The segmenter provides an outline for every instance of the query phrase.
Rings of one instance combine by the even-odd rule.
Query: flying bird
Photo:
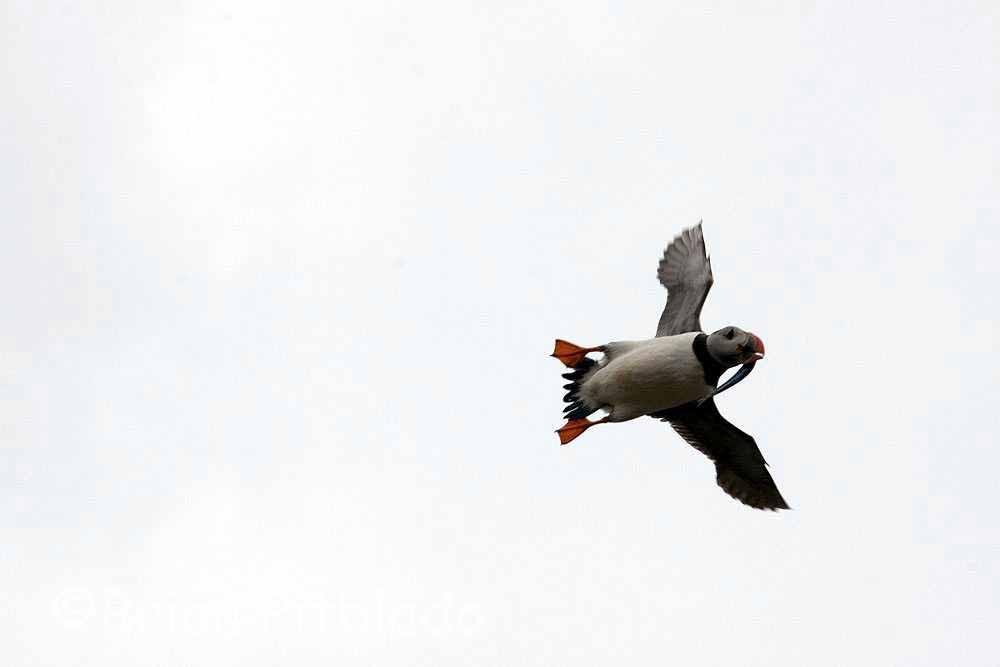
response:
[[[683,231],[666,247],[656,275],[669,294],[653,339],[611,342],[595,347],[583,347],[557,339],[553,355],[573,370],[562,376],[567,379],[564,412],[567,423],[557,431],[561,444],[568,444],[593,425],[626,421],[647,415],[667,422],[684,440],[715,462],[717,483],[727,494],[751,507],[768,510],[789,509],[769,472],[754,438],[727,421],[719,412],[713,397],[744,379],[766,352],[762,340],[751,332],[729,325],[706,335],[700,325],[700,312],[714,280],[700,224]],[[741,367],[723,386],[716,386],[724,371],[737,366]],[[588,416],[601,409],[608,415],[594,422]],[[591,353],[604,354],[599,361],[586,356]]]

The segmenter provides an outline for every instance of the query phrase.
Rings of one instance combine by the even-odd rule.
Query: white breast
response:
[[[694,353],[692,345],[697,332],[640,341],[608,344],[612,352],[610,361],[588,378],[581,392],[590,404],[611,408],[611,421],[623,421],[688,402],[707,395],[713,388],[705,383],[703,368]]]

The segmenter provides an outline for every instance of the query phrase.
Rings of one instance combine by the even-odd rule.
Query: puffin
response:
[[[726,493],[749,507],[764,510],[790,509],[770,474],[754,438],[723,418],[713,398],[746,378],[766,352],[763,342],[756,334],[731,324],[708,334],[701,330],[700,313],[714,280],[701,222],[681,232],[666,248],[658,265],[657,278],[667,291],[667,299],[654,338],[611,342],[587,348],[557,338],[552,355],[568,367],[564,415],[568,422],[556,431],[562,446],[570,443],[593,425],[629,421],[645,415],[668,423],[681,438],[715,463],[717,484]],[[724,372],[738,366],[738,370],[728,381],[718,384]],[[607,415],[593,422],[588,417],[601,409]],[[598,361],[590,357],[591,352],[603,355]]]

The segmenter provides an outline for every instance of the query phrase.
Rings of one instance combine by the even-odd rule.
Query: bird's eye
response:
[[[730,329],[726,331],[725,336],[726,338],[731,340],[734,335],[734,331],[731,327]]]

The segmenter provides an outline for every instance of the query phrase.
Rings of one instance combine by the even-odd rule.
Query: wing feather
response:
[[[702,223],[685,230],[668,245],[659,263],[657,275],[659,282],[668,290],[668,298],[658,324],[656,337],[665,336],[701,330],[700,313],[705,300],[714,280],[702,232]]]
[[[692,403],[654,413],[651,416],[667,421],[684,440],[711,459],[716,465],[717,483],[727,494],[747,505],[759,509],[776,510],[789,508],[767,469],[767,464],[753,437],[728,422],[719,412],[712,398],[699,407]]]

